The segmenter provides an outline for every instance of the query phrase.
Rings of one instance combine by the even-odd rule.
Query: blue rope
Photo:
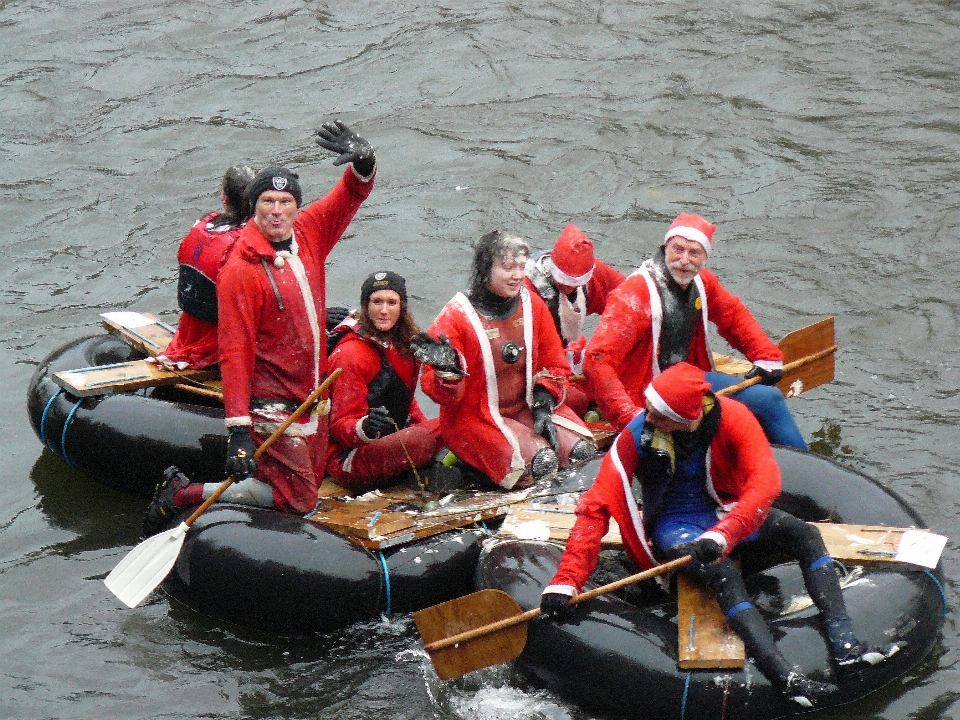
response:
[[[68,457],[66,449],[66,436],[69,425],[75,413],[82,401],[82,399],[77,401],[73,408],[71,410],[67,417],[62,430],[61,443],[62,456],[69,466],[75,469],[75,467]]]
[[[378,551],[379,556],[384,573],[385,586],[386,592],[386,615],[390,616],[392,613],[392,603],[390,581],[388,568],[385,557],[382,551]]]
[[[945,592],[940,582],[933,573],[928,570],[923,570],[924,573],[932,579],[940,592],[942,604],[942,613],[945,619],[948,611],[948,604]]]
[[[692,672],[688,671],[684,684],[684,688],[682,696],[681,707],[680,720],[684,720],[685,716],[687,699],[690,683]]]
[[[50,452],[55,452],[49,443],[46,437],[45,425],[49,410],[54,402],[63,390],[62,388],[58,388],[48,401],[42,413],[40,424],[40,434],[42,443],[45,445]]]

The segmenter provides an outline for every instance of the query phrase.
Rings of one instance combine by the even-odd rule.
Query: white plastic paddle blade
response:
[[[159,585],[171,570],[179,554],[188,526],[182,522],[179,526],[150,537],[139,544],[111,571],[104,581],[108,589],[130,608],[134,608],[154,589]]]

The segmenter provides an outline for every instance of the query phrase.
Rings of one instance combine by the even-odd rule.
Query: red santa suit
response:
[[[611,293],[598,326],[586,348],[584,370],[596,401],[606,419],[622,430],[644,406],[643,393],[650,381],[662,371],[658,364],[659,345],[664,316],[663,305],[652,274],[656,271],[653,260],[648,260]],[[769,338],[740,299],[725,289],[711,271],[703,268],[693,280],[699,295],[700,319],[686,361],[706,371],[714,370],[713,356],[708,343],[707,322],[713,322],[720,336],[755,364],[768,370],[781,369],[783,364],[782,352]]]
[[[222,213],[212,212],[197,222],[181,242],[178,251],[178,261],[180,268],[179,295],[182,312],[174,336],[162,354],[161,361],[173,363],[180,369],[190,368],[197,369],[205,368],[218,362],[216,283],[220,271],[244,226],[221,222]]]
[[[327,362],[330,370],[343,369],[331,392],[330,441],[327,458],[327,470],[340,485],[355,490],[368,486],[374,481],[388,479],[414,467],[422,467],[428,464],[439,449],[438,434],[438,420],[425,417],[414,396],[419,374],[419,363],[412,357],[401,355],[393,345],[385,345],[356,331],[356,321],[351,318],[336,328],[333,333],[346,332]],[[386,406],[399,430],[380,438],[370,438],[363,432],[362,423],[370,407]]]
[[[459,354],[465,377],[455,381],[442,380],[430,366],[424,368],[422,386],[427,395],[440,405],[440,431],[444,442],[459,459],[480,470],[503,488],[510,489],[523,477],[534,454],[548,443],[532,430],[533,422],[531,408],[534,385],[541,385],[555,398],[554,421],[560,441],[560,466],[567,465],[571,448],[581,438],[593,439],[591,433],[568,407],[562,405],[569,371],[548,310],[541,299],[522,287],[516,310],[505,320],[493,320],[479,314],[464,294],[458,293],[441,311],[429,330],[432,336],[446,335]],[[523,349],[516,363],[505,363],[501,350],[510,341]]]
[[[248,222],[221,272],[218,284],[220,359],[227,427],[253,425],[254,439],[260,444],[320,383],[326,369],[325,304],[325,259],[373,188],[373,176],[363,180],[350,165],[331,192],[301,210],[294,221],[291,250],[278,252],[254,222]],[[304,513],[314,508],[326,455],[326,419],[313,412],[294,424],[258,459],[256,477],[271,484],[276,508]]]
[[[605,457],[595,482],[581,497],[576,510],[577,519],[556,574],[544,592],[579,593],[596,567],[602,537],[606,534],[611,516],[617,522],[627,556],[643,570],[656,566],[651,544],[632,490],[634,482],[647,483],[651,478],[637,476],[641,458],[640,439],[645,412],[631,422],[619,436]],[[742,541],[757,531],[764,522],[774,501],[781,493],[781,475],[770,445],[757,421],[747,407],[734,400],[719,396],[720,422],[706,455],[707,492],[716,502],[718,521],[708,532],[721,536],[726,544],[725,554],[729,554]]]

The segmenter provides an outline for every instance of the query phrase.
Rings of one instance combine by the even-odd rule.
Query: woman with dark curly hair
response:
[[[361,287],[361,303],[355,317],[346,318],[332,333],[341,337],[329,359],[329,372],[340,367],[343,371],[333,387],[331,398],[330,440],[327,458],[327,471],[337,483],[353,491],[361,491],[388,484],[406,471],[429,464],[438,450],[437,420],[425,418],[414,397],[420,369],[411,349],[411,338],[420,331],[407,307],[406,284],[404,278],[394,272],[382,271],[368,276]]]
[[[525,266],[530,251],[525,241],[515,233],[499,230],[484,235],[475,247],[469,294],[458,293],[442,310],[428,332],[414,338],[414,350],[425,365],[423,377],[423,391],[440,405],[440,428],[443,441],[461,461],[483,473],[505,490],[546,478],[571,461],[590,459],[597,452],[593,437],[574,412],[564,404],[570,370],[550,312],[540,297],[524,288]]]

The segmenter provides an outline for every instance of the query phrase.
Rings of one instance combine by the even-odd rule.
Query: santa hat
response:
[[[575,225],[569,223],[563,230],[556,242],[551,253],[551,275],[557,283],[574,287],[585,285],[591,279],[595,265],[593,243],[589,237]]]
[[[695,214],[687,213],[680,213],[674,220],[664,238],[664,245],[671,237],[680,236],[703,245],[708,256],[712,250],[713,242],[713,234],[717,226],[712,224]]]
[[[692,423],[701,417],[703,405],[703,399],[712,386],[705,379],[704,371],[686,362],[680,362],[670,367],[655,377],[645,391],[645,396],[653,408],[663,415],[676,422]]]

